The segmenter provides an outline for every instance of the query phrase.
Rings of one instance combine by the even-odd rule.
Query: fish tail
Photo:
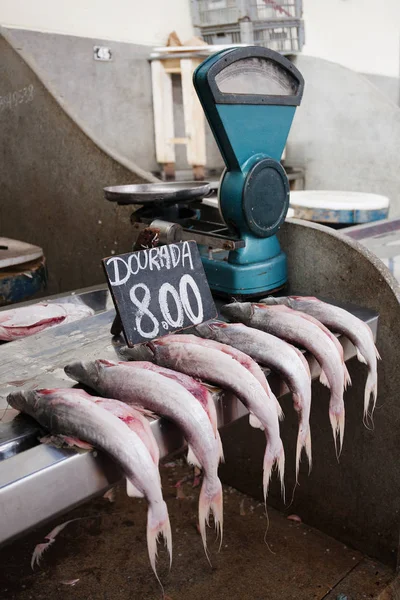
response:
[[[341,453],[344,438],[345,416],[345,411],[343,401],[338,410],[337,408],[333,409],[331,407],[329,411],[329,415],[335,446],[335,451],[338,460]],[[339,447],[337,441],[337,437],[339,437]]]
[[[217,478],[211,487],[206,475],[205,475],[200,493],[199,504],[199,526],[205,552],[208,562],[210,562],[207,549],[206,529],[206,525],[209,525],[209,518],[211,511],[213,514],[216,532],[220,535],[220,548],[221,548],[223,533],[223,495],[221,481]]]
[[[156,571],[157,547],[158,539],[160,535],[164,538],[164,541],[167,548],[170,560],[170,568],[172,563],[172,539],[171,528],[166,504],[163,500],[162,503],[151,503],[148,508],[147,531],[147,541],[149,558],[152,569],[161,587],[163,587]]]
[[[364,414],[363,419],[364,425],[368,428],[373,428],[373,415],[376,404],[377,396],[377,376],[376,371],[369,370],[366,383],[364,397]],[[372,399],[372,405],[370,411],[369,408],[370,404]]]
[[[217,429],[216,436],[219,452],[219,459],[221,463],[224,463],[225,461],[223,447],[221,438],[218,430]]]
[[[270,449],[268,441],[264,457],[263,470],[263,485],[264,501],[266,504],[266,499],[268,494],[269,484],[271,478],[272,472],[274,465],[276,465],[278,472],[279,477],[281,484],[281,489],[282,497],[285,498],[284,474],[285,460],[283,445],[281,445],[281,450],[277,453],[273,454]]]
[[[304,434],[304,430],[299,423],[299,428],[297,440],[296,451],[296,484],[298,484],[298,480],[299,468],[301,457],[303,447],[307,456],[309,467],[309,472],[310,474],[312,465],[311,444],[311,436],[309,424],[307,427],[307,432],[308,433]]]

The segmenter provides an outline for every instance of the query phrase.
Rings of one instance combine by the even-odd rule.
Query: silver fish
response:
[[[267,443],[264,458],[263,481],[264,497],[266,498],[273,466],[277,465],[283,491],[284,461],[284,451],[279,430],[279,422],[275,397],[268,396],[264,388],[255,376],[237,360],[233,356],[233,349],[229,347],[210,340],[203,340],[193,335],[168,335],[148,343],[147,347],[153,354],[153,360],[158,364],[210,382],[223,388],[232,391],[259,420],[266,432]]]
[[[292,297],[272,298],[267,298],[261,301],[269,305],[276,304],[283,304],[295,310],[304,312],[317,319],[332,330],[345,336],[352,342],[356,349],[358,360],[368,366],[368,374],[365,388],[364,401],[364,420],[371,418],[376,404],[377,394],[377,359],[381,359],[379,353],[375,345],[371,329],[368,325],[355,316],[344,309],[321,301],[314,297],[308,297],[290,296]],[[373,404],[369,413],[370,402]]]
[[[345,417],[345,412],[343,399],[345,375],[341,356],[332,340],[315,324],[299,315],[287,307],[275,306],[245,302],[226,305],[220,309],[223,315],[233,321],[241,322],[252,327],[265,331],[308,350],[314,355],[325,374],[329,383],[330,391],[330,401],[329,416],[337,453],[339,455],[343,444]],[[337,448],[337,436],[339,436],[339,452]]]
[[[265,376],[259,365],[247,354],[228,344],[222,344],[217,341],[210,339],[203,340],[196,337],[191,334],[180,334],[179,336],[175,335],[168,336],[169,343],[195,343],[212,349],[212,347],[229,355],[236,360],[256,378],[259,382],[268,396],[274,401],[279,420],[283,419],[284,415],[281,407],[277,399],[273,393]],[[265,429],[257,418],[250,411],[250,424],[256,428]]]
[[[215,526],[222,536],[223,524],[223,509],[222,486],[218,476],[219,446],[210,421],[203,407],[180,383],[154,371],[154,365],[145,363],[132,363],[128,366],[105,360],[96,360],[85,362],[77,361],[66,366],[65,371],[70,377],[94,389],[105,396],[111,396],[131,405],[143,407],[174,421],[182,430],[204,471],[204,477],[199,500],[199,522],[204,548],[207,555],[205,526],[211,510],[214,515]]]
[[[196,332],[204,338],[214,340],[221,343],[230,345],[251,357],[260,364],[269,368],[278,374],[287,385],[293,396],[294,407],[299,416],[299,427],[296,454],[296,480],[298,477],[298,473],[301,451],[304,446],[311,470],[311,439],[309,421],[311,402],[311,377],[308,364],[303,355],[298,349],[275,336],[239,323],[227,323],[220,321],[210,321],[195,327]]]
[[[212,425],[214,433],[219,446],[220,461],[224,461],[222,444],[218,429],[218,422],[215,404],[213,397],[208,387],[199,381],[185,374],[165,368],[149,362],[139,363],[141,362],[118,362],[118,364],[137,367],[142,366],[147,369],[158,373],[175,381],[181,385],[195,397],[200,403],[206,412]],[[201,466],[191,446],[189,444],[187,458],[188,463],[201,468]],[[125,406],[128,405],[121,403]]]
[[[118,418],[92,401],[84,391],[71,389],[45,389],[43,390],[21,391],[11,393],[7,399],[12,407],[31,416],[43,426],[56,434],[61,434],[80,438],[109,454],[121,467],[126,477],[148,502],[147,539],[149,557],[152,568],[158,580],[156,569],[157,541],[160,533],[164,538],[172,561],[172,543],[171,530],[166,503],[163,501],[158,471],[147,449],[139,437]]]
[[[158,467],[160,455],[158,445],[151,428],[148,418],[140,411],[118,400],[100,397],[89,396],[90,400],[104,409],[110,412],[122,421],[133,431],[138,435],[147,448],[155,465]]]

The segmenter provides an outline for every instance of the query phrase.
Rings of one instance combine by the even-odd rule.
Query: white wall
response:
[[[103,39],[109,39],[149,45],[164,45],[170,32],[175,29],[183,42],[193,35],[191,20],[189,0],[23,0],[0,0],[0,24],[9,27]]]
[[[400,72],[400,0],[303,0],[306,42],[302,53],[336,62],[359,72],[379,74],[398,77]]]

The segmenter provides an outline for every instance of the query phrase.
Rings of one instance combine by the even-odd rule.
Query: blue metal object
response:
[[[289,204],[289,186],[286,174],[279,162],[290,130],[296,107],[300,104],[304,85],[303,78],[293,64],[279,54],[268,49],[259,47],[246,47],[224,50],[206,59],[196,70],[193,77],[194,85],[226,165],[219,187],[219,202],[221,213],[228,227],[236,236],[245,241],[245,247],[227,253],[209,254],[206,248],[202,249],[203,262],[210,286],[216,292],[236,296],[251,296],[271,291],[283,286],[286,281],[286,258],[275,235],[285,218]]]
[[[41,257],[31,262],[0,270],[0,306],[21,302],[30,298],[39,292],[45,289],[47,284],[47,274],[45,258]]]

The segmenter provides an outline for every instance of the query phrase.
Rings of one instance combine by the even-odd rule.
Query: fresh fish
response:
[[[158,445],[153,433],[148,419],[138,410],[118,400],[106,398],[89,396],[90,400],[104,409],[110,412],[126,424],[130,429],[136,433],[147,448],[154,463],[158,469],[160,455]]]
[[[157,541],[160,534],[163,536],[169,552],[170,560],[172,560],[172,542],[171,531],[167,508],[162,496],[158,470],[154,464],[147,449],[139,437],[118,418],[97,404],[82,390],[61,389],[21,391],[11,393],[7,399],[12,407],[29,415],[39,422],[42,426],[54,433],[80,438],[109,454],[121,467],[126,477],[148,502],[147,539],[149,557],[152,568],[158,580],[156,569]]]
[[[343,445],[345,412],[343,399],[344,387],[344,370],[341,356],[332,340],[316,325],[293,311],[281,306],[268,306],[264,304],[257,304],[248,302],[242,303],[238,302],[223,306],[221,310],[223,315],[233,321],[241,322],[252,327],[265,331],[308,350],[314,355],[325,374],[329,383],[330,391],[330,402],[329,415],[337,453],[339,455]],[[337,436],[339,436],[339,452],[337,448]]]
[[[168,335],[143,345],[138,351],[138,355],[142,356],[146,355],[157,364],[183,372],[193,377],[197,377],[229,390],[233,392],[258,419],[265,430],[267,442],[264,458],[263,481],[264,497],[266,498],[273,465],[277,465],[283,491],[284,461],[284,451],[279,430],[279,423],[275,397],[268,396],[264,388],[255,376],[235,358],[233,349],[219,343],[189,335]]]
[[[313,323],[321,329],[331,340],[333,342],[341,357],[342,362],[344,371],[344,389],[347,389],[347,385],[351,385],[351,379],[345,363],[344,358],[343,348],[336,336],[323,324],[319,320],[308,314],[300,311],[296,311],[298,315],[309,321]],[[320,381],[323,385],[329,387],[329,383],[323,370],[321,370]],[[280,306],[280,310],[289,312],[293,309],[283,304],[278,306]],[[263,304],[271,305],[266,302],[261,301],[262,305]]]
[[[358,360],[368,366],[368,373],[365,390],[364,399],[364,419],[365,421],[372,416],[376,403],[377,395],[377,359],[381,359],[379,353],[375,345],[371,329],[368,325],[344,309],[321,301],[314,297],[307,297],[291,296],[293,297],[273,298],[267,298],[261,301],[269,305],[274,304],[283,304],[295,310],[299,310],[317,319],[332,330],[345,336],[352,342],[356,349]],[[372,406],[369,413],[369,406],[372,401]]]
[[[35,334],[47,328],[63,323],[70,323],[94,314],[93,310],[83,303],[42,303],[16,308],[0,312],[0,340],[5,341],[11,341]]]
[[[250,356],[236,348],[233,347],[228,344],[221,344],[217,341],[211,339],[203,340],[192,335],[184,334],[180,334],[179,336],[175,335],[168,336],[169,341],[172,343],[176,342],[179,343],[193,343],[210,348],[212,347],[229,355],[236,360],[254,376],[259,382],[269,397],[272,398],[275,403],[278,416],[280,420],[284,417],[282,409],[278,401],[270,388],[269,384],[261,368]],[[253,427],[263,429],[263,427],[258,419],[250,412],[250,423]]]
[[[199,522],[204,548],[207,554],[205,525],[212,510],[216,529],[220,531],[222,540],[223,520],[223,509],[222,486],[218,476],[219,446],[209,419],[202,405],[178,382],[154,371],[153,365],[137,364],[133,363],[128,366],[105,360],[97,360],[86,362],[74,362],[65,367],[66,375],[94,389],[105,396],[111,396],[131,405],[140,406],[173,420],[182,430],[204,471],[204,477],[199,500]]]
[[[206,412],[212,425],[215,436],[218,442],[219,448],[220,460],[224,461],[222,444],[218,429],[218,422],[215,404],[213,397],[208,387],[199,381],[182,373],[161,367],[155,364],[148,362],[118,362],[118,364],[137,367],[142,366],[147,369],[156,372],[177,382],[190,392],[200,403]],[[202,467],[196,457],[194,452],[189,444],[187,459],[189,463],[200,468]]]
[[[296,478],[297,480],[301,451],[304,446],[311,470],[311,439],[309,421],[311,402],[311,377],[308,364],[303,355],[299,350],[275,336],[239,323],[227,323],[220,321],[209,321],[195,327],[196,332],[204,338],[214,340],[221,343],[230,345],[251,357],[260,364],[269,368],[279,375],[287,385],[293,396],[294,407],[299,416],[299,426],[296,455]]]

